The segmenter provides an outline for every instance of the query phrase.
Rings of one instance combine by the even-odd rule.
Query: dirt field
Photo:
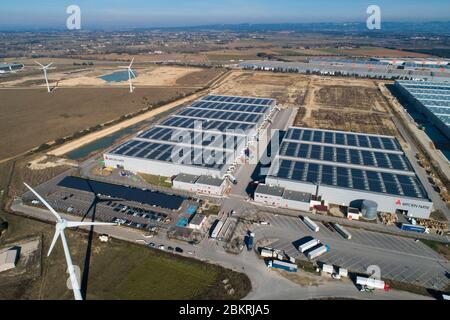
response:
[[[370,80],[360,79],[345,79],[329,77],[312,76],[305,96],[303,105],[298,112],[294,124],[298,126],[303,126],[315,128],[328,129],[379,134],[396,136],[401,142],[402,139],[390,117],[388,106],[386,101],[374,82]]]
[[[214,93],[221,94],[246,96],[265,97],[273,98],[277,99],[278,104],[284,106],[297,106],[302,103],[309,81],[308,77],[300,74],[281,74],[260,72],[235,71],[228,78],[221,86],[214,90]]]
[[[80,266],[82,275],[88,269],[87,286],[87,299],[239,299],[243,297],[249,292],[251,285],[247,276],[218,266],[205,263],[195,260],[113,239],[107,243],[101,243],[98,239],[98,235],[94,235],[93,239],[92,250],[88,251],[88,234],[67,230],[66,235],[71,251],[74,264]],[[49,259],[46,255],[54,230],[54,226],[8,214],[6,216],[9,223],[9,227],[5,235],[0,238],[0,244],[11,241],[20,237],[43,234],[43,244],[42,275],[34,280],[17,278],[15,283],[4,286],[0,283],[0,299],[73,299],[73,292],[65,287],[68,276],[62,247],[59,240]],[[222,281],[228,279],[231,285],[235,290],[234,294],[229,295]],[[85,267],[86,256],[90,251],[89,268]]]
[[[220,72],[215,69],[211,70],[205,69],[186,67],[166,66],[149,66],[143,67],[136,63],[133,69],[137,72],[137,76],[133,81],[134,86],[171,86],[200,87],[217,76]],[[67,66],[56,66],[50,69],[48,75],[50,86],[59,88],[63,87],[84,87],[88,86],[105,87],[123,87],[128,86],[128,81],[116,82],[107,82],[99,77],[110,74],[114,72],[124,70],[118,68],[118,66],[81,67],[73,70],[66,70]],[[35,72],[31,74],[24,72],[22,77],[18,77],[19,73],[9,81],[4,78],[1,87],[27,87],[34,86],[45,87],[45,82],[41,73]],[[27,68],[35,71],[38,69],[33,66]]]
[[[0,160],[22,153],[43,143],[67,136],[84,129],[119,118],[123,115],[140,110],[162,101],[167,101],[176,97],[190,93],[190,89],[153,88],[137,89],[131,96],[126,89],[100,89],[73,88],[56,90],[50,94],[45,91],[37,89],[0,89],[0,124]]]

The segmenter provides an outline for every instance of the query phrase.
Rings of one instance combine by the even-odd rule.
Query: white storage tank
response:
[[[367,220],[375,220],[377,217],[378,206],[377,203],[371,200],[363,200],[362,202],[361,209],[362,217]]]

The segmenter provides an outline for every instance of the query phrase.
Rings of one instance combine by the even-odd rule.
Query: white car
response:
[[[161,250],[165,250],[165,249],[164,245],[161,245],[157,247]]]

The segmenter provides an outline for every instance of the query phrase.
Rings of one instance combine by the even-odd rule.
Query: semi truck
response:
[[[356,284],[360,285],[364,290],[364,288],[375,289],[382,289],[386,291],[390,291],[390,286],[387,284],[382,280],[371,278],[357,276],[356,280]]]
[[[336,223],[335,222],[334,227],[338,233],[346,239],[349,240],[353,237],[352,236],[344,227],[343,228],[340,224]]]
[[[412,231],[421,233],[425,233],[426,231],[426,227],[411,224],[403,223],[402,222],[401,229],[407,231]]]
[[[303,220],[304,222],[312,231],[317,232],[319,231],[319,226],[308,217],[304,217]]]
[[[273,268],[275,268],[285,270],[291,272],[297,272],[298,270],[298,269],[297,265],[292,263],[278,260],[268,261],[268,267]]]
[[[313,239],[299,246],[298,249],[301,253],[303,253],[308,250],[316,246],[316,245],[320,244],[320,240],[317,239]]]
[[[330,251],[330,249],[328,245],[320,245],[320,246],[313,250],[307,253],[307,258],[311,260],[316,258],[325,253]]]
[[[248,251],[252,250],[254,241],[254,233],[250,232],[248,232],[248,234],[246,236],[246,241],[247,249]]]

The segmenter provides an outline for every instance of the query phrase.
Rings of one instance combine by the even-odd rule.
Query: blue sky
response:
[[[367,16],[366,9],[371,3],[381,6],[382,20],[387,21],[407,21],[411,22],[434,21],[450,21],[450,0],[374,0],[370,1],[360,0],[157,0],[48,0],[44,1],[36,0],[8,0],[3,2],[0,6],[0,28],[9,27],[64,27],[67,16],[66,11],[67,6],[74,4],[81,6],[82,22],[83,26],[126,27],[151,27],[233,23],[277,23],[290,22],[294,23],[311,22],[348,22],[357,21],[364,22]]]

